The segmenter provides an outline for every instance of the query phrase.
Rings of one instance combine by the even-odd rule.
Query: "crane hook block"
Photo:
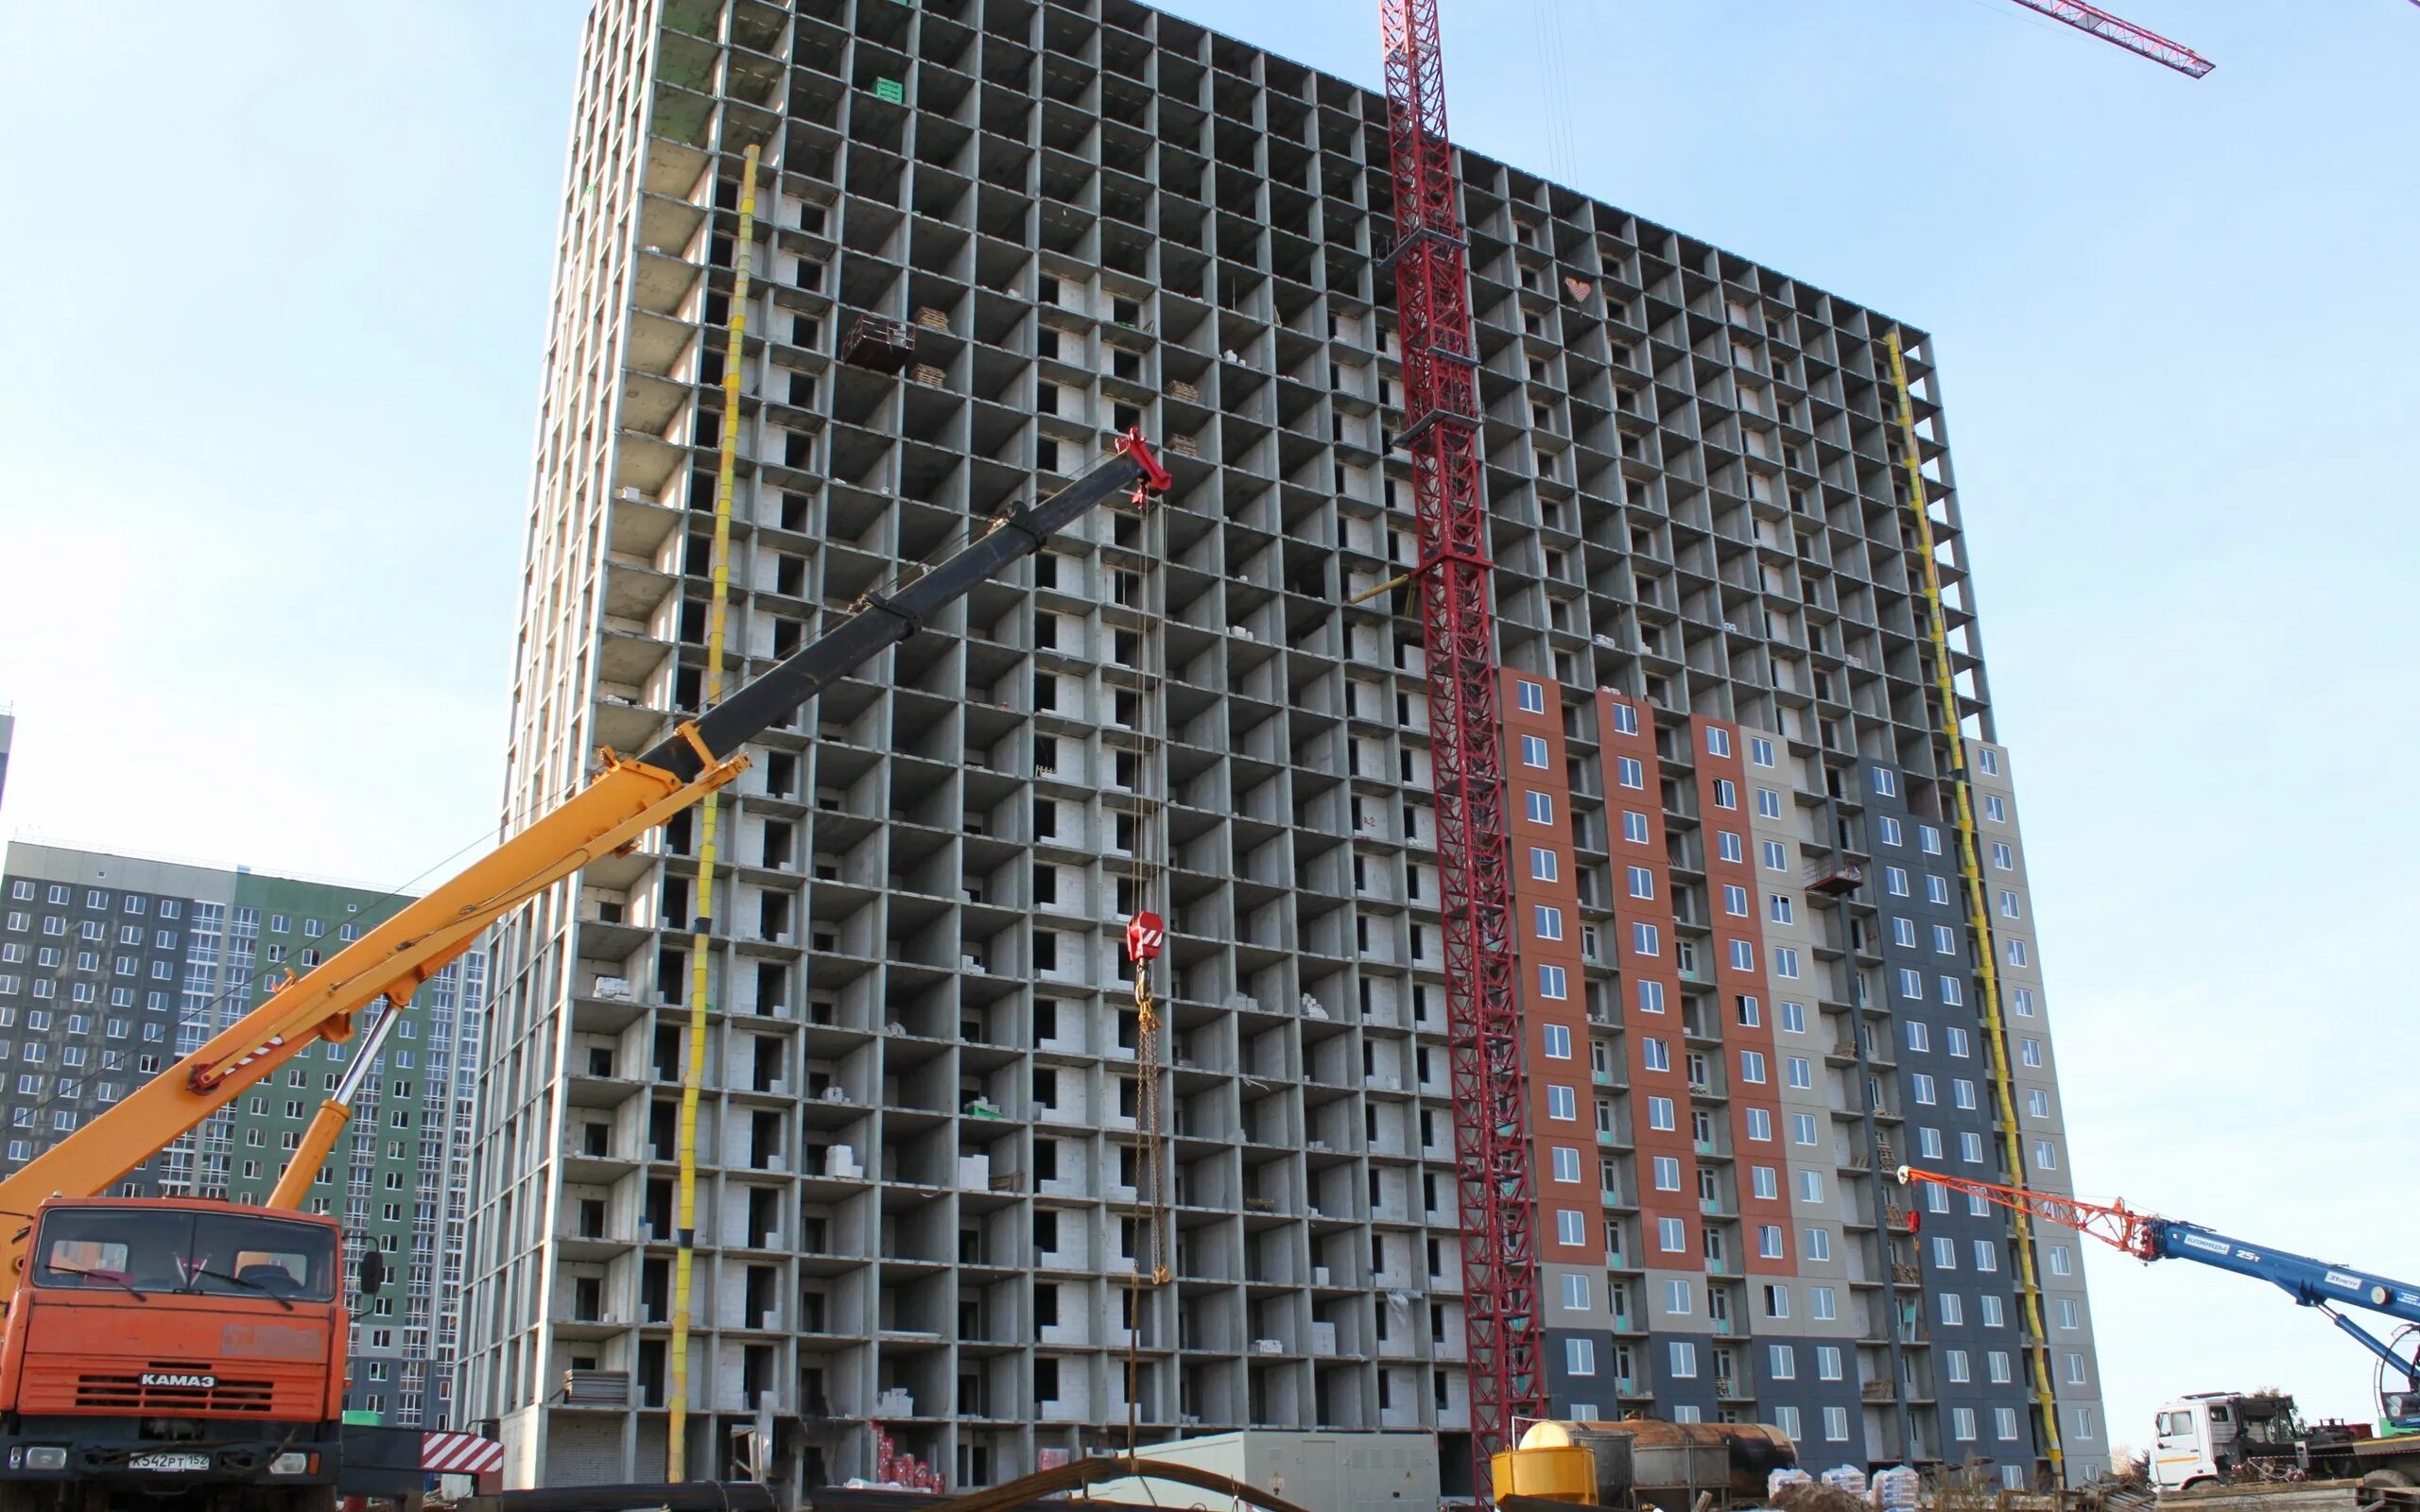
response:
[[[1161,917],[1153,911],[1144,910],[1134,915],[1127,929],[1126,939],[1130,959],[1138,962],[1153,959],[1160,955],[1165,940],[1165,927]]]
[[[1166,493],[1173,489],[1174,479],[1167,468],[1159,461],[1138,425],[1131,428],[1116,439],[1115,449],[1131,457],[1141,472],[1140,487],[1151,493]]]

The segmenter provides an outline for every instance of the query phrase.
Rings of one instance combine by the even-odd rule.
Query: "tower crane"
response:
[[[1486,1500],[1492,1456],[1507,1446],[1513,1418],[1544,1417],[1548,1398],[1541,1359],[1538,1242],[1521,1012],[1512,946],[1499,666],[1492,619],[1488,517],[1478,449],[1478,364],[1459,174],[1447,124],[1438,0],[1379,0],[1395,242],[1385,262],[1392,271],[1405,402],[1398,445],[1409,456],[1418,557],[1404,579],[1418,583],[1429,712],[1464,1304],[1475,1489]],[[2214,65],[2190,50],[2081,0],[2019,0],[2015,3],[2197,78]]]
[[[1447,129],[1437,0],[1380,0],[1396,243],[1392,252],[1405,400],[1402,445],[1409,455],[1431,737],[1449,1060],[1461,1232],[1475,1490],[1485,1498],[1492,1455],[1505,1448],[1512,1419],[1544,1416],[1547,1393],[1540,1361],[1539,1266],[1520,1004],[1515,990],[1497,660],[1492,620],[1488,524],[1478,451],[1477,365],[1459,180]]]
[[[2208,74],[2216,64],[2190,49],[2082,0],[2012,0],[2016,4],[2197,79]]]

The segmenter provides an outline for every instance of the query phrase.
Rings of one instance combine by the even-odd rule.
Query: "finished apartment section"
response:
[[[522,824],[578,780],[593,748],[643,749],[700,698],[722,377],[740,369],[731,560],[732,676],[757,672],[908,569],[1144,428],[1178,477],[1162,508],[1087,520],[760,742],[723,810],[700,1125],[689,1463],[712,1463],[735,1427],[769,1429],[786,1479],[809,1484],[870,1469],[874,1428],[966,1486],[1123,1440],[1131,1396],[1146,1433],[1307,1425],[1461,1434],[1467,1422],[1424,663],[1398,595],[1352,600],[1413,565],[1392,322],[1384,103],[1363,90],[1123,0],[800,0],[598,5],[583,50],[525,583],[508,819]],[[1498,604],[1551,1383],[1557,1410],[1771,1417],[1842,1460],[1988,1460],[2028,1480],[2044,1448],[2023,1380],[1994,1381],[1991,1349],[2021,1349],[2012,1272],[1971,1260],[2006,1225],[1962,1215],[1957,1274],[1922,1258],[1884,1174],[1917,1130],[1994,1126],[1916,1114],[1876,823],[1940,824],[1945,782],[1881,315],[1503,164],[1463,157]],[[681,820],[525,910],[500,947],[471,1271],[468,1401],[502,1424],[516,1485],[645,1478],[665,1467],[674,1177],[700,833]],[[1172,1280],[1142,1290],[1132,987],[1118,945],[1141,855],[1162,859]],[[1990,732],[1957,504],[1925,335],[1902,326],[1967,733]],[[741,148],[763,148],[745,348],[731,343]],[[2066,1448],[2074,1467],[2100,1452],[2087,1344]],[[855,362],[889,341],[897,375]]]

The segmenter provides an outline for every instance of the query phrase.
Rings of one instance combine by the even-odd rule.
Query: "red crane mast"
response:
[[[1491,1456],[1507,1445],[1514,1418],[1545,1417],[1548,1401],[1541,1361],[1538,1252],[1528,1090],[1512,941],[1499,672],[1493,629],[1488,523],[1478,446],[1478,366],[1458,177],[1447,125],[1437,0],[1379,0],[1396,241],[1392,251],[1407,427],[1398,441],[1410,455],[1432,754],[1476,1489],[1487,1498]],[[2021,5],[2199,78],[2213,66],[2194,52],[2079,0],[2015,0]]]
[[[1486,1496],[1490,1456],[1505,1447],[1513,1418],[1544,1416],[1547,1398],[1541,1362],[1538,1255],[1526,1072],[1512,944],[1499,678],[1492,621],[1488,524],[1479,457],[1476,353],[1459,182],[1447,129],[1437,0],[1380,0],[1396,238],[1392,253],[1407,427],[1399,441],[1410,455],[1434,780],[1445,987],[1476,1488]]]

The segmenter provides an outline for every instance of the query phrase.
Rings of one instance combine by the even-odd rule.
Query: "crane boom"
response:
[[[1539,1257],[1521,1013],[1514,976],[1499,680],[1490,597],[1492,565],[1478,443],[1476,351],[1458,177],[1446,124],[1437,0],[1380,0],[1396,242],[1392,259],[1405,397],[1402,445],[1410,455],[1428,696],[1468,1366],[1476,1486],[1484,1498],[1493,1454],[1504,1448],[1513,1418],[1544,1416],[1547,1385],[1540,1364]]]
[[[1902,1165],[1896,1175],[1903,1185],[1935,1185],[2079,1231],[2142,1260],[2183,1259],[2276,1285],[2301,1305],[2321,1309],[2337,1326],[2420,1391],[2420,1365],[2336,1311],[2340,1304],[2357,1307],[2420,1325],[2420,1287],[2372,1273],[2232,1238],[2202,1226],[2138,1211],[2122,1203],[2098,1204]]]
[[[743,745],[882,650],[912,634],[931,614],[1042,546],[1056,532],[1110,498],[1164,492],[1172,482],[1137,430],[1119,438],[1115,452],[1049,498],[1002,517],[990,530],[888,596],[868,594],[850,617],[633,761],[603,752],[603,769],[588,785],[310,971],[284,982],[264,1003],[0,1183],[0,1211],[29,1213],[48,1196],[96,1194],[319,1040],[350,1040],[356,1016],[382,995],[398,1007],[500,917],[591,862],[614,852],[747,769]],[[27,1229],[0,1230],[0,1276],[17,1273]]]
[[[2013,0],[2016,4],[2198,79],[2211,72],[2215,64],[2193,50],[2081,0]]]

